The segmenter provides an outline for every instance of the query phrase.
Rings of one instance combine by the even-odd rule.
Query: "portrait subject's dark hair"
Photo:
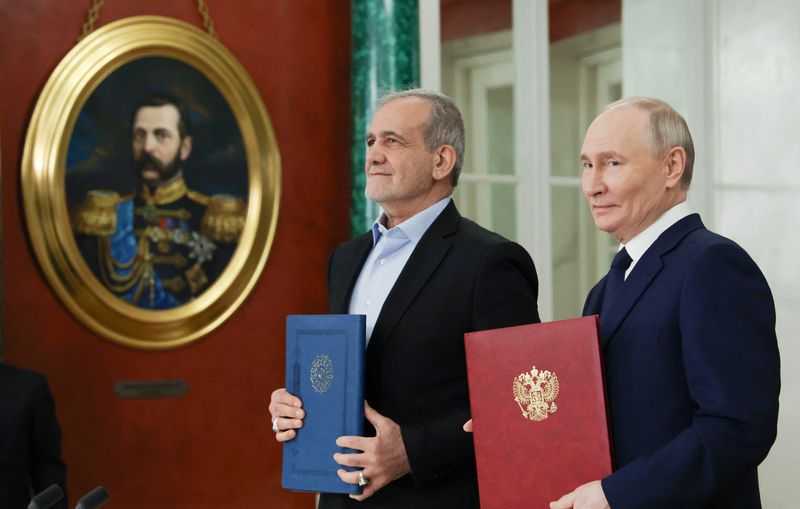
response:
[[[159,107],[167,105],[172,105],[177,109],[179,114],[178,129],[181,139],[191,135],[191,126],[188,111],[182,102],[177,98],[168,94],[163,94],[159,93],[150,95],[146,97],[136,105],[133,110],[130,122],[131,128],[133,127],[137,113],[141,108],[148,107]]]

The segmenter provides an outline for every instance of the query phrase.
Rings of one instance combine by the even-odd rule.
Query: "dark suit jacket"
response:
[[[388,485],[364,502],[358,503],[343,496],[322,494],[320,509],[351,507],[363,508],[464,509],[479,507],[472,436],[461,429],[470,416],[463,336],[465,332],[538,322],[537,299],[538,284],[532,259],[522,247],[461,217],[451,202],[422,237],[389,294],[376,323],[366,353],[366,400],[380,413],[394,420],[400,425],[412,472]],[[347,313],[352,292],[362,266],[372,247],[372,233],[367,233],[338,247],[331,256],[328,279],[331,313]]]
[[[612,509],[643,508],[761,508],[756,467],[765,458],[776,436],[780,381],[773,298],[766,281],[753,260],[735,243],[705,229],[697,213],[681,219],[660,236],[633,268],[615,305],[600,319],[616,471],[601,482]],[[605,277],[590,293],[583,311],[586,316],[600,312],[605,286]]]
[[[32,496],[55,483],[59,484],[66,494],[66,467],[62,461],[60,444],[61,430],[54,413],[54,403],[45,377],[34,372],[0,363],[0,506],[4,509],[23,509],[27,507]],[[66,498],[54,508],[67,509]]]

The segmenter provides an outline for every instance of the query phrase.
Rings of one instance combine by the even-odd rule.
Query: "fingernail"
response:
[[[297,410],[296,412],[296,416],[300,418],[304,417],[303,416],[303,411],[301,410]]]

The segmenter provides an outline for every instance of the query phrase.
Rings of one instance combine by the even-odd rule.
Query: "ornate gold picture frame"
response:
[[[82,40],[63,58],[46,83],[32,115],[22,158],[22,193],[30,240],[45,276],[71,313],[89,328],[116,343],[140,349],[164,349],[184,345],[212,331],[236,311],[256,283],[267,258],[276,229],[280,192],[280,157],[273,129],[256,87],[234,56],[219,41],[185,22],[157,16],[137,16],[110,23]],[[140,242],[136,260],[116,260],[107,238],[124,223],[120,206],[129,203],[130,216],[150,217],[161,213],[150,199],[146,207],[137,202],[141,182],[136,183],[131,154],[132,105],[144,94],[165,92],[189,104],[188,115],[198,121],[199,132],[193,133],[192,159],[188,159],[182,197],[199,208],[169,212],[178,217],[203,216],[203,232],[210,227],[236,232],[234,236],[217,235],[230,249],[218,274],[185,275],[190,287],[200,283],[199,292],[163,308],[151,307],[134,285],[159,278],[152,262],[154,255],[199,267],[203,255],[172,253],[170,242],[190,244],[200,226],[180,227],[168,217],[145,231],[138,226],[135,233]],[[107,246],[101,278],[96,260],[88,260],[81,243],[86,232],[94,246]],[[242,223],[207,219],[212,210],[235,210]],[[177,287],[165,279],[149,288],[149,304],[154,304],[154,291]],[[139,280],[133,281],[131,265],[137,266]],[[86,213],[87,200],[92,204]]]

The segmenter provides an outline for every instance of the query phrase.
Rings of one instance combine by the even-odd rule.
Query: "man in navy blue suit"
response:
[[[610,271],[589,293],[583,314],[599,314],[613,443],[615,471],[603,479],[584,484],[550,505],[552,509],[705,508],[761,508],[757,469],[775,440],[780,382],[773,298],[764,276],[746,252],[734,242],[707,230],[685,201],[691,179],[694,150],[689,130],[683,118],[670,105],[655,99],[631,98],[607,106],[589,127],[582,148],[583,190],[598,228],[612,235],[622,245]]]

